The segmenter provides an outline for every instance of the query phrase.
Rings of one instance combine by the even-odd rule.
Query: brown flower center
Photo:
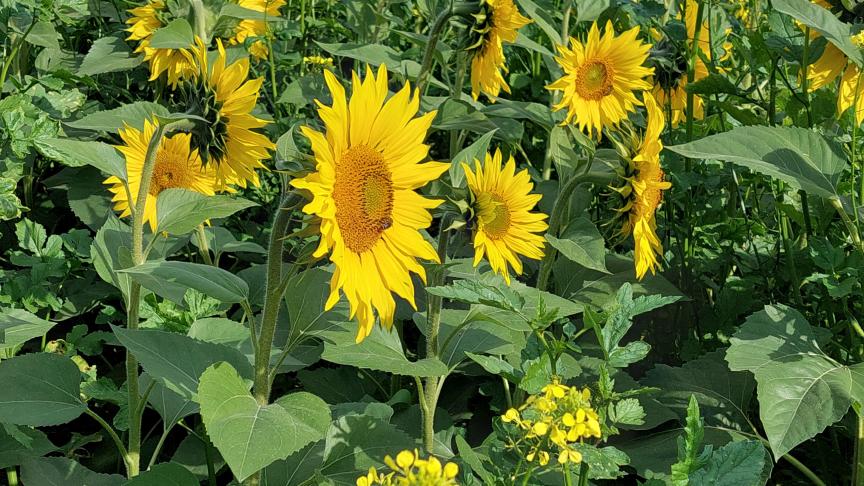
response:
[[[610,94],[613,89],[613,83],[614,71],[612,67],[604,61],[600,60],[591,60],[581,65],[578,70],[576,80],[576,90],[581,98],[597,101]]]
[[[477,210],[477,216],[482,230],[491,239],[495,240],[503,238],[507,234],[511,224],[511,218],[510,211],[506,203],[502,197],[496,194],[488,192],[485,192],[478,195],[476,204]]]
[[[171,188],[182,188],[187,189],[191,188],[195,180],[195,168],[191,167],[188,161],[178,155],[161,147],[157,154],[151,182],[148,193],[153,196],[158,196],[163,190]]]
[[[349,148],[343,153],[337,165],[333,196],[336,207],[336,218],[343,239],[347,247],[355,253],[362,253],[372,248],[386,229],[392,226],[393,188],[391,173],[380,152],[364,145]]]

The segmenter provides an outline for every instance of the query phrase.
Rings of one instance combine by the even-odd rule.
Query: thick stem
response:
[[[832,198],[830,201],[832,205],[836,209],[847,229],[849,235],[858,250],[864,255],[864,244],[861,239],[857,227],[852,220],[851,220],[843,207],[842,202],[836,198]]]
[[[128,475],[130,465],[128,452],[124,446],[122,441],[113,428],[103,419],[97,414],[87,407],[84,412],[92,418],[108,433],[118,450],[122,458],[127,469],[127,473]]]
[[[17,470],[15,466],[6,469],[6,475],[9,486],[19,486]]]
[[[420,72],[417,79],[417,89],[419,93],[423,93],[431,68],[437,43],[443,30],[454,11],[451,5],[448,9],[444,10],[436,19],[431,28],[429,38],[425,50]]]
[[[297,197],[293,192],[283,198],[276,212],[269,241],[265,290],[265,298],[255,356],[255,377],[253,389],[253,393],[257,401],[264,406],[269,402],[271,388],[269,380],[271,351],[282,294],[281,284],[283,263],[282,259],[283,247],[283,239],[290,223],[291,212],[287,209],[295,204]]]
[[[585,179],[578,175],[569,179],[562,188],[556,200],[551,214],[549,220],[549,225],[547,233],[557,237],[562,223],[562,219],[566,209],[569,204],[570,198],[577,185]],[[552,266],[556,257],[557,252],[554,248],[547,246],[545,254],[540,264],[538,275],[537,288],[542,291],[548,287],[549,279],[551,275]]]
[[[210,41],[206,29],[206,10],[202,0],[190,0],[191,5],[194,13],[195,35],[203,41],[205,45],[209,45]]]
[[[133,210],[132,229],[132,259],[134,265],[139,265],[145,262],[143,244],[144,218],[146,201],[148,197],[159,147],[168,127],[160,124],[156,126],[155,131],[149,142],[142,171],[139,189]],[[128,393],[129,427],[127,454],[128,462],[127,471],[130,478],[138,475],[140,464],[141,432],[141,414],[144,408],[139,406],[140,394],[138,379],[138,362],[134,355],[127,350],[126,357],[126,368]],[[127,329],[134,330],[138,328],[139,311],[141,288],[139,284],[133,281],[130,285],[129,304],[127,310]]]
[[[196,229],[196,236],[200,253],[204,261],[208,265],[213,266],[215,261],[211,258],[207,235],[204,228],[203,224],[200,224]]]
[[[423,411],[423,428],[422,433],[424,449],[432,455],[434,443],[434,421],[440,387],[439,386],[439,377],[427,377],[425,383],[425,392],[421,399],[425,400],[425,407],[420,407]],[[433,358],[438,356],[438,338],[443,298],[439,296],[427,294],[427,326],[425,358]],[[441,266],[436,271],[430,280],[430,286],[438,286],[444,284],[446,277],[446,263],[449,235],[446,229],[449,225],[449,218],[444,218],[441,222],[437,252]]]
[[[853,479],[852,484],[856,486],[864,484],[864,415],[862,415],[862,410],[856,410],[857,418],[857,434],[854,448]]]

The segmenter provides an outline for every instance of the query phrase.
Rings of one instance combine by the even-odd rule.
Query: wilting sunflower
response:
[[[195,82],[187,86],[186,100],[192,113],[208,121],[197,124],[193,132],[192,144],[198,149],[205,164],[214,164],[218,180],[221,185],[234,184],[245,187],[249,181],[256,186],[260,185],[256,169],[265,167],[261,161],[270,157],[269,152],[276,147],[266,136],[257,130],[269,123],[250,114],[257,102],[263,78],[248,80],[250,66],[248,57],[227,65],[226,52],[220,39],[216,39],[218,52],[212,67],[208,63],[207,49],[199,38],[195,51],[199,74]]]
[[[644,66],[651,45],[643,43],[638,39],[639,31],[637,26],[616,37],[611,21],[607,22],[602,39],[596,21],[590,29],[586,43],[571,37],[571,50],[564,46],[558,46],[560,55],[556,60],[566,73],[546,88],[563,92],[561,102],[554,106],[555,110],[568,109],[565,123],[575,120],[581,130],[586,130],[591,135],[595,130],[598,139],[604,127],[616,126],[641,104],[633,92],[650,89],[652,85],[645,78],[653,74],[654,69]]]
[[[502,74],[507,72],[503,47],[504,42],[511,43],[515,42],[519,29],[532,21],[521,15],[512,0],[481,0],[478,12],[473,15],[474,25],[470,26],[467,51],[472,54],[471,73],[472,97],[477,100],[481,92],[494,102],[502,89],[507,93],[511,91]]]
[[[647,127],[640,140],[635,137],[631,138],[633,150],[626,148],[621,150],[628,163],[624,177],[625,185],[615,189],[624,199],[624,205],[618,210],[623,220],[619,233],[622,238],[632,234],[634,241],[634,256],[637,278],[642,279],[649,269],[653,274],[658,264],[658,255],[662,254],[662,245],[657,235],[655,213],[662,200],[662,191],[671,188],[671,183],[664,181],[664,173],[660,165],[660,153],[663,147],[660,137],[666,124],[662,109],[650,94],[645,93],[644,101],[647,111]]]
[[[548,226],[546,222],[547,215],[531,211],[541,198],[540,194],[530,194],[534,186],[526,169],[517,174],[515,162],[512,155],[502,170],[502,156],[500,150],[496,150],[493,156],[487,153],[483,165],[475,158],[476,174],[466,163],[462,163],[468,185],[472,194],[474,215],[474,266],[478,265],[485,255],[493,271],[503,276],[509,285],[510,281],[508,263],[517,275],[521,275],[523,267],[518,255],[533,259],[542,259],[545,240],[542,235]]]
[[[676,128],[680,122],[686,120],[687,100],[687,58],[685,49],[674,49],[672,66],[665,69],[657,69],[654,87],[652,93],[660,106],[665,107],[669,103],[671,110],[671,125]],[[708,76],[708,70],[702,58],[711,59],[710,36],[707,21],[703,21],[699,34],[699,48],[702,55],[697,55],[694,71],[694,81],[698,81]],[[692,49],[696,31],[696,21],[698,6],[694,0],[687,0],[685,16],[688,49]],[[702,97],[694,96],[693,117],[696,121],[704,118],[704,109]]]
[[[850,61],[842,51],[830,42],[826,42],[824,50],[821,57],[807,67],[808,91],[813,91],[830,84],[842,74],[839,92],[837,98],[837,117],[841,116],[855,104],[855,120],[859,125],[864,120],[864,80],[861,80],[861,70],[855,63]],[[860,48],[864,48],[864,30],[851,37],[852,42]],[[813,3],[829,10],[833,9],[832,5],[825,0],[812,0]],[[820,37],[817,32],[811,29],[810,34],[811,40]],[[844,11],[840,17],[852,15]]]
[[[246,42],[247,38],[260,38],[266,36],[269,31],[267,20],[241,19],[234,29],[234,36],[227,40],[231,45],[242,44]],[[286,4],[284,0],[235,0],[239,6],[252,11],[264,13],[267,18],[278,18],[280,15],[279,9]],[[250,54],[258,59],[266,59],[268,55],[268,49],[266,41],[260,40],[254,40],[248,48]]]
[[[207,195],[213,195],[217,187],[215,168],[202,166],[198,151],[190,148],[190,134],[178,133],[168,137],[164,137],[160,144],[144,209],[144,222],[149,223],[152,230],[156,232],[157,226],[156,204],[160,193],[169,188],[180,188],[198,192]],[[145,121],[143,132],[129,125],[118,131],[124,144],[116,147],[125,157],[129,192],[127,193],[123,183],[119,178],[112,176],[105,180],[103,184],[110,184],[109,190],[113,193],[114,210],[121,211],[121,217],[129,216],[139,193],[145,159],[150,141],[159,123]],[[132,204],[128,201],[131,194]]]
[[[132,16],[125,22],[131,26],[126,31],[131,33],[126,39],[140,41],[134,53],[144,53],[143,60],[149,63],[151,75],[150,81],[156,80],[163,72],[167,73],[169,86],[176,87],[180,81],[194,77],[197,72],[191,50],[193,46],[188,49],[150,48],[150,39],[154,31],[164,26],[161,17],[166,7],[163,0],[152,0],[145,5],[128,10]]]
[[[326,134],[304,126],[300,130],[310,140],[316,161],[316,172],[292,181],[293,186],[310,191],[313,200],[302,211],[320,219],[321,240],[314,256],[320,257],[329,253],[335,269],[331,282],[331,293],[324,307],[329,310],[336,304],[342,290],[350,305],[350,316],[359,322],[356,340],[360,342],[372,331],[377,313],[381,324],[390,329],[395,309],[394,292],[415,307],[411,271],[425,281],[425,271],[416,258],[439,262],[438,254],[419,232],[433,222],[429,210],[438,206],[442,201],[428,199],[414,192],[447,171],[449,164],[436,162],[419,163],[427,157],[429,146],[423,143],[436,112],[430,112],[415,118],[419,107],[419,92],[412,93],[407,84],[387,101],[388,79],[386,68],[383,64],[376,75],[369,71],[362,83],[357,73],[353,73],[353,91],[350,101],[346,101],[345,89],[330,71],[324,71],[325,80],[332,95],[333,106],[318,103],[320,116],[326,126]]]

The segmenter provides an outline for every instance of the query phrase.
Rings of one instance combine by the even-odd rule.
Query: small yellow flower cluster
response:
[[[413,451],[405,450],[397,454],[395,461],[389,456],[385,456],[385,462],[392,471],[385,474],[380,473],[372,466],[366,475],[357,478],[356,486],[371,486],[375,485],[394,486],[459,486],[455,479],[458,473],[458,466],[453,463],[442,464],[439,460],[431,456],[427,459],[420,459],[417,449]]]
[[[519,409],[511,408],[502,417],[503,422],[515,424],[521,432],[521,436],[509,444],[509,448],[518,450],[524,454],[527,461],[532,462],[536,459],[540,465],[547,465],[550,459],[550,453],[557,453],[558,464],[578,463],[582,462],[582,454],[573,449],[572,445],[592,437],[600,439],[601,433],[598,415],[591,406],[589,388],[580,389],[560,384],[556,378],[536,395],[531,395]]]
[[[320,56],[306,56],[302,58],[304,63],[326,67],[332,67],[334,64],[332,58],[327,57],[327,58]]]
[[[864,29],[856,34],[850,37],[853,44],[857,46],[859,48],[864,48]]]

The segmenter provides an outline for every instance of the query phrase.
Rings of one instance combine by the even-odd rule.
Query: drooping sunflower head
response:
[[[478,265],[485,255],[493,271],[501,275],[510,284],[509,270],[511,266],[516,275],[521,275],[523,267],[519,256],[540,260],[543,256],[545,240],[543,233],[548,227],[545,214],[531,211],[541,198],[540,194],[530,194],[534,186],[526,169],[516,173],[516,166],[512,155],[503,167],[501,150],[496,150],[494,155],[487,153],[483,163],[475,159],[476,172],[463,162],[463,166],[473,202],[474,255],[474,266]]]
[[[229,44],[234,45],[247,43],[247,39],[251,39],[248,49],[249,53],[257,59],[266,59],[268,55],[268,51],[267,42],[262,39],[270,33],[269,24],[267,18],[275,19],[280,16],[280,8],[285,5],[285,0],[234,0],[239,6],[252,11],[260,12],[264,15],[265,19],[241,19],[234,28],[234,35],[228,39]]]
[[[126,40],[138,40],[138,45],[134,53],[143,53],[143,60],[148,62],[151,74],[149,81],[157,80],[163,73],[167,74],[168,84],[174,89],[182,80],[192,78],[197,74],[192,53],[192,45],[187,49],[155,48],[150,46],[153,33],[168,23],[164,18],[167,14],[165,2],[161,0],[152,0],[145,5],[128,10],[132,16],[125,22],[131,26],[125,30],[130,33]]]
[[[300,130],[310,140],[316,163],[316,170],[304,177],[292,180],[292,185],[311,193],[311,201],[302,210],[320,220],[320,242],[314,256],[321,257],[328,254],[335,267],[326,308],[331,308],[339,299],[341,289],[350,304],[350,315],[359,321],[357,341],[362,341],[372,330],[377,315],[381,324],[388,328],[392,325],[395,308],[394,292],[414,306],[414,289],[410,273],[417,273],[425,282],[425,272],[417,258],[438,262],[438,254],[419,231],[430,226],[432,219],[429,210],[438,206],[442,201],[428,199],[415,192],[447,170],[449,164],[436,162],[420,163],[428,156],[429,146],[423,143],[436,112],[430,112],[418,117],[419,92],[412,92],[408,84],[388,99],[388,79],[386,67],[381,65],[376,76],[370,69],[363,81],[353,72],[353,90],[350,100],[346,99],[345,89],[332,72],[325,70],[323,74],[333,99],[331,107],[318,102],[319,114],[326,128],[325,134],[304,125]]]
[[[471,54],[471,76],[472,96],[477,100],[481,92],[486,94],[493,103],[502,90],[510,94],[510,89],[502,74],[507,72],[506,61],[502,44],[515,42],[520,28],[532,21],[521,15],[513,0],[480,0],[477,10],[469,16],[473,21],[466,26],[467,35],[463,39],[463,49]]]
[[[616,145],[626,165],[621,177],[624,185],[612,188],[621,197],[622,201],[618,210],[620,225],[618,236],[622,238],[632,235],[634,240],[634,256],[637,278],[642,279],[649,269],[653,274],[658,264],[658,255],[662,254],[662,246],[656,232],[655,212],[662,201],[662,191],[669,189],[672,185],[665,180],[665,175],[660,164],[660,154],[663,148],[661,137],[665,124],[665,119],[662,109],[650,94],[646,94],[644,100],[647,111],[647,126],[641,137],[634,135],[627,141],[618,141]]]
[[[156,161],[152,176],[144,209],[144,222],[149,224],[154,232],[157,227],[156,205],[160,193],[166,189],[179,188],[198,192],[207,195],[213,195],[218,188],[214,169],[203,166],[197,151],[190,148],[190,134],[178,133],[168,137],[164,137],[156,154]],[[142,131],[128,125],[118,132],[124,143],[116,147],[125,157],[128,186],[128,195],[123,181],[113,175],[104,181],[113,195],[114,209],[121,212],[120,217],[129,216],[140,191],[145,159],[150,141],[158,125],[156,121],[152,122],[147,120]]]
[[[603,36],[601,36],[596,21],[592,26],[585,42],[571,38],[571,47],[558,46],[560,56],[555,58],[564,71],[564,75],[546,88],[563,92],[561,102],[554,106],[555,110],[567,109],[565,124],[575,120],[580,129],[600,137],[603,128],[616,126],[641,104],[633,92],[652,88],[646,77],[653,75],[653,68],[644,66],[651,45],[638,40],[639,28],[635,27],[616,37],[611,21],[607,22]]]
[[[228,65],[222,41],[217,38],[217,50],[212,66],[208,60],[208,52],[201,39],[196,39],[197,45],[195,49],[196,66],[199,74],[194,81],[184,85],[184,96],[187,112],[200,118],[194,121],[195,127],[192,131],[192,144],[199,150],[204,165],[214,165],[219,182],[223,185],[233,184],[245,187],[250,182],[256,186],[260,185],[257,170],[265,167],[262,161],[270,157],[270,152],[276,146],[259,130],[269,123],[251,114],[256,105],[263,79],[248,79],[249,69],[249,58],[243,58]]]

